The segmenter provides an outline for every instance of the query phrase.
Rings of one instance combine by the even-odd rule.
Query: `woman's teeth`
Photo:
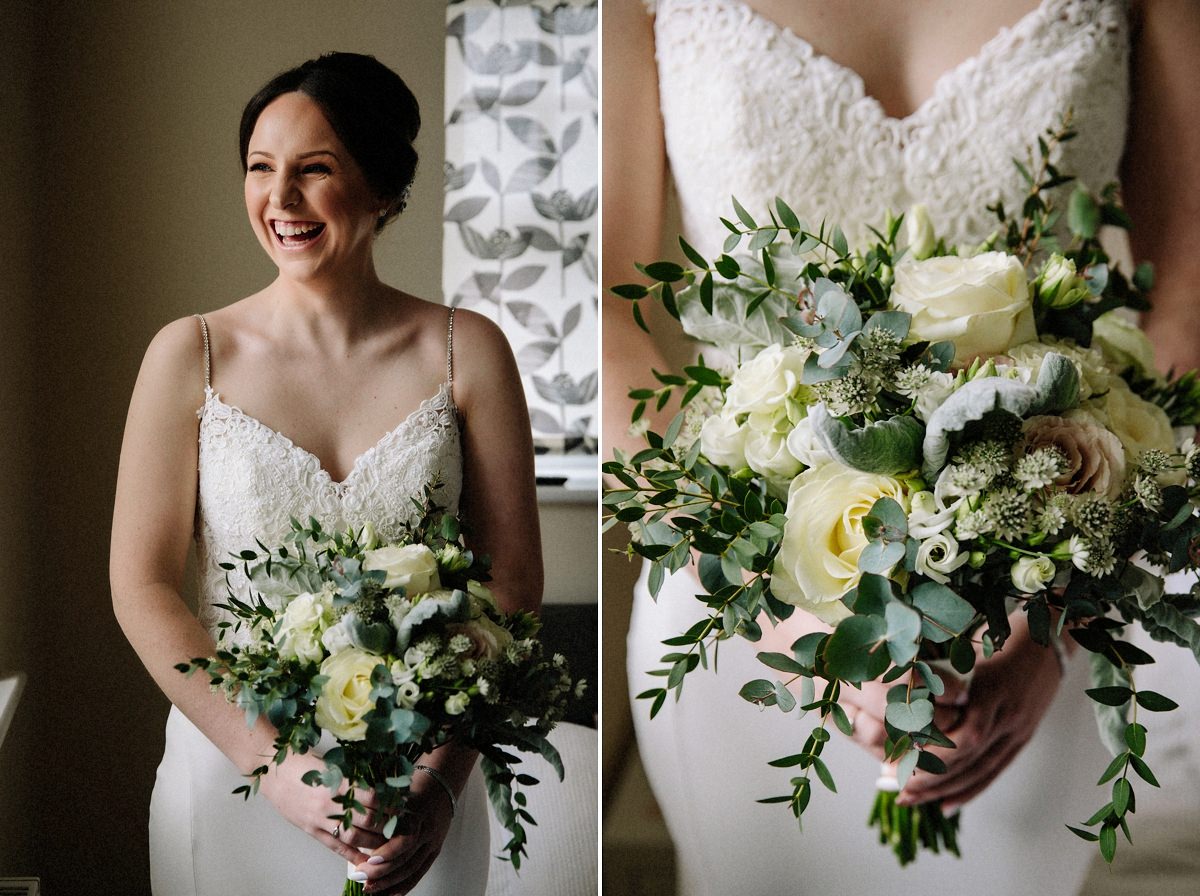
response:
[[[274,231],[283,244],[299,244],[315,238],[324,228],[324,224],[312,222],[293,222],[273,221]]]

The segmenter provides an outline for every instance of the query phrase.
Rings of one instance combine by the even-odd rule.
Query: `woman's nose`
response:
[[[278,208],[284,209],[296,204],[299,200],[299,191],[295,182],[286,172],[278,172],[272,184],[270,198],[273,205]]]

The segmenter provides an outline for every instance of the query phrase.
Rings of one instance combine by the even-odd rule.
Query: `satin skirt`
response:
[[[150,845],[152,890],[155,896],[340,896],[346,879],[347,862],[282,818],[262,794],[245,801],[231,792],[246,781],[234,766],[179,710],[172,708],[167,722],[165,752],[157,774],[150,811]],[[419,896],[482,896],[486,888],[489,858],[489,809],[482,773],[476,767],[459,801],[458,811],[438,858],[412,894]]]
[[[836,795],[817,783],[801,829],[785,805],[760,805],[756,799],[791,793],[792,770],[768,767],[767,761],[799,752],[817,719],[756,707],[737,696],[745,681],[778,676],[755,659],[756,646],[741,639],[721,643],[717,672],[700,670],[688,676],[679,703],[669,696],[657,718],[650,720],[648,701],[633,701],[639,752],[676,846],[680,896],[779,896],[907,892],[969,893],[973,896],[1028,896],[1032,893],[1066,896],[1076,892],[1097,849],[1068,832],[1066,824],[1078,826],[1109,800],[1108,789],[1095,786],[1110,760],[1099,739],[1088,697],[1088,659],[1077,650],[1048,713],[1032,740],[987,790],[963,807],[959,840],[962,857],[924,854],[903,870],[866,824],[879,771],[879,761],[835,730],[822,756],[837,782]],[[646,675],[670,649],[659,642],[682,633],[699,618],[704,607],[694,599],[695,579],[686,571],[669,578],[656,603],[649,597],[644,570],[635,594],[628,653],[631,694],[662,685],[663,678]],[[1137,788],[1139,816],[1151,812],[1154,801],[1168,795],[1142,784]],[[1200,672],[1190,654],[1171,647],[1172,659],[1191,665],[1188,689],[1195,691]],[[1179,732],[1161,732],[1159,743],[1181,748]],[[1155,720],[1148,722],[1152,748],[1155,736]],[[1190,724],[1183,714],[1171,727]]]

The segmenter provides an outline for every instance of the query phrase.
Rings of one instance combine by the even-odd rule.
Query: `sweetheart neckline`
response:
[[[982,44],[977,51],[941,73],[935,80],[929,94],[910,111],[901,117],[889,114],[879,99],[867,91],[865,80],[857,70],[816,49],[811,43],[788,26],[783,25],[749,4],[746,0],[723,0],[728,7],[744,10],[750,20],[780,36],[807,55],[807,60],[825,67],[853,85],[857,94],[856,102],[862,102],[874,109],[883,124],[895,128],[911,126],[924,116],[927,108],[935,104],[954,81],[961,77],[963,73],[980,65],[1003,44],[1009,42],[1020,32],[1028,31],[1036,21],[1045,17],[1055,0],[1038,0],[1038,4],[1009,25],[1003,26]]]
[[[447,397],[447,405],[457,421],[458,410],[450,394],[450,383],[442,382],[434,393],[424,399],[392,429],[384,433],[378,440],[355,457],[349,470],[343,478],[335,479],[318,456],[278,430],[238,407],[225,402],[216,390],[206,386],[205,402],[199,411],[202,423],[210,403],[225,409],[230,414],[246,420],[289,449],[296,452],[316,466],[317,474],[324,477],[339,494],[345,491],[368,459],[390,442],[419,416],[443,396]]]

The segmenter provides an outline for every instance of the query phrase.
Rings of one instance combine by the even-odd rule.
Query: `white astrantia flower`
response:
[[[1010,572],[1011,579],[1017,590],[1027,594],[1035,594],[1045,589],[1047,585],[1055,579],[1056,573],[1056,565],[1050,557],[1043,555],[1022,557],[1013,563]]]
[[[949,575],[965,564],[969,558],[969,554],[959,550],[959,543],[946,532],[939,532],[924,539],[919,546],[916,556],[915,567],[917,572],[943,585],[948,584],[950,580]]]

